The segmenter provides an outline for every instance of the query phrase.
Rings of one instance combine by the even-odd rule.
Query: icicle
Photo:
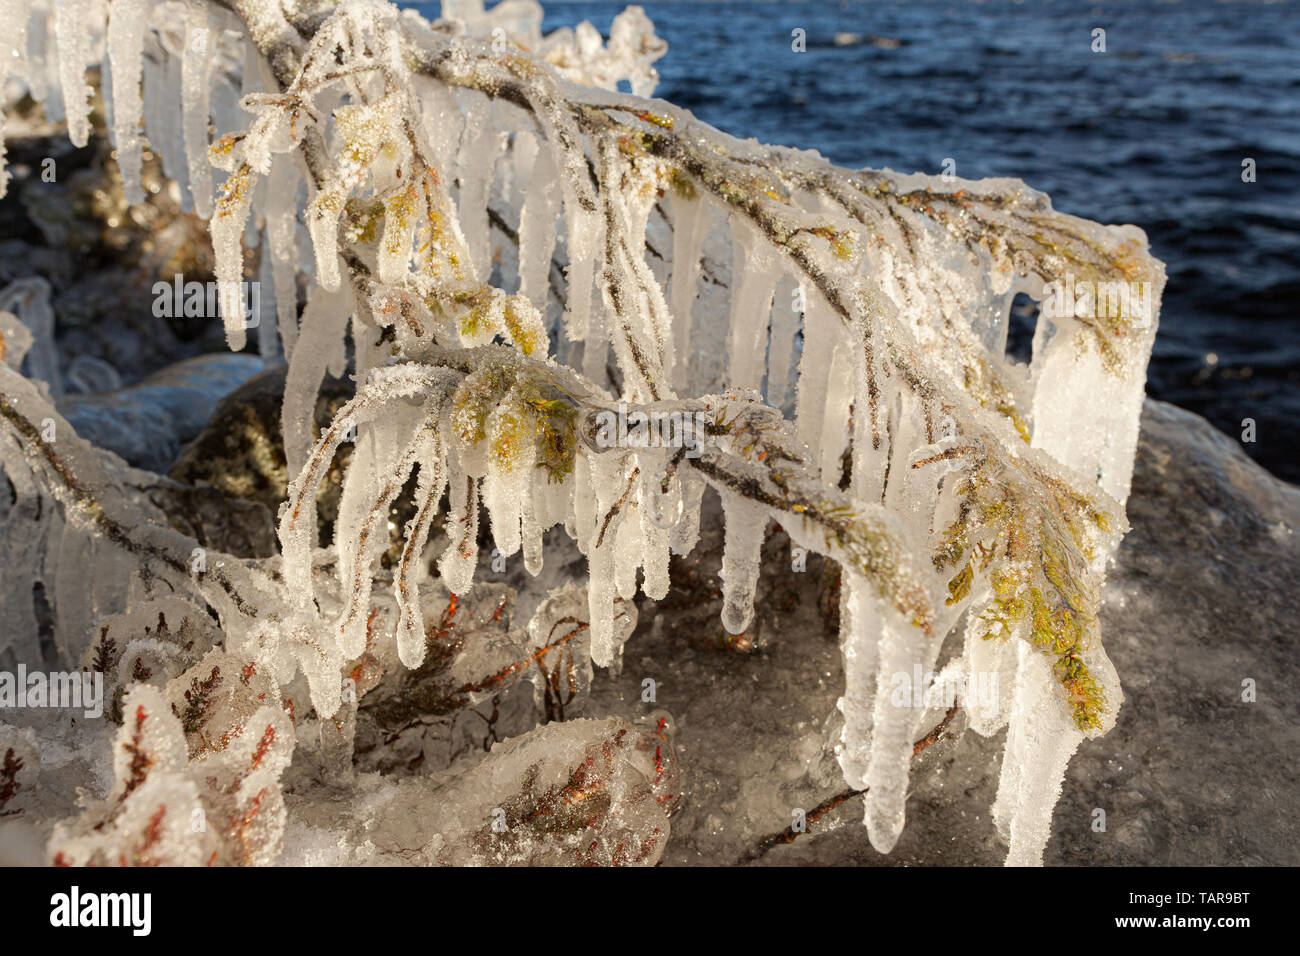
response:
[[[369,525],[372,507],[380,498],[379,487],[386,479],[388,468],[393,466],[378,447],[395,425],[393,414],[385,414],[370,422],[356,424],[351,457],[344,477],[333,529],[333,546],[335,553],[335,565],[344,611],[335,627],[335,634],[340,640],[339,649],[346,657],[356,657],[364,647],[364,633],[361,650],[355,647],[356,628],[349,628],[348,623],[366,615],[358,612],[358,599],[363,596],[368,604],[369,574],[357,574],[357,568],[367,565],[374,554],[374,541],[367,538],[363,529],[374,531]],[[385,519],[388,508],[382,508]]]
[[[449,476],[450,500],[447,527],[451,542],[439,561],[439,571],[446,586],[453,594],[464,595],[472,586],[474,573],[477,565],[478,549],[477,541],[478,527],[479,492],[477,479],[461,470]]]
[[[827,377],[839,332],[827,305],[815,296],[805,313],[804,333],[796,391],[796,432],[800,440],[808,446],[815,466],[820,466],[820,452],[828,391]]]
[[[652,477],[647,473],[642,485],[642,506],[645,511],[646,520],[654,527],[665,530],[673,529],[684,516],[683,482],[680,475],[675,473],[665,481],[663,474],[663,466],[660,462],[657,476]]]
[[[354,374],[357,379],[364,381],[368,372],[382,367],[391,356],[391,352],[381,340],[382,333],[373,320],[369,300],[363,300],[354,311],[350,323],[350,338],[353,345],[353,356]]]
[[[396,589],[399,605],[399,619],[397,629],[397,645],[399,658],[406,667],[414,669],[422,663],[428,648],[420,602],[419,581],[410,576],[421,555],[446,485],[446,472],[443,464],[444,454],[436,420],[426,436],[426,446],[416,454],[420,465],[415,496],[416,514],[405,530],[405,542],[396,575]]]
[[[772,298],[779,272],[771,246],[767,239],[737,213],[732,213],[733,260],[730,331],[728,353],[730,359],[729,382],[733,388],[758,389],[762,383],[767,347]]]
[[[257,321],[259,353],[265,366],[277,364],[282,355],[278,333],[277,304],[273,296],[264,306],[261,301],[261,288],[266,276],[272,272],[271,254],[268,241],[264,239],[260,244],[260,255],[256,301],[259,311]]]
[[[767,512],[763,507],[727,491],[722,494],[724,517],[724,541],[720,576],[723,583],[722,624],[730,634],[742,634],[751,624],[754,611],[754,602],[761,561],[761,552],[767,521]]]
[[[669,482],[669,491],[663,492],[661,478],[643,470],[640,490],[640,529],[643,542],[644,594],[653,600],[661,600],[666,597],[670,587],[669,570],[670,550],[669,529],[680,515],[681,503],[681,484],[675,476]]]
[[[681,555],[690,554],[698,541],[700,530],[700,512],[706,486],[704,482],[695,477],[688,477],[682,480],[681,494],[682,508],[681,518],[675,523],[670,534],[670,545],[672,552]]]
[[[881,401],[881,389],[877,385],[874,400],[871,376],[877,372],[867,364],[876,360],[873,353],[865,361],[860,357],[853,362],[852,460],[850,475],[852,496],[860,500],[876,502],[884,498],[886,473],[890,473],[890,455],[904,453],[916,447],[907,431],[908,426],[925,420],[924,408],[907,391],[898,396],[906,407],[898,418],[901,423],[897,440],[889,434],[889,418],[895,411],[893,401]],[[932,504],[938,492],[937,479],[942,473],[936,469],[923,476],[912,470],[907,462],[899,462],[899,475],[904,481],[923,480],[930,482],[929,499]],[[895,394],[894,388],[887,388],[883,393],[891,399]],[[866,351],[860,341],[855,345],[860,354]],[[928,441],[928,436],[921,434],[920,441]]]
[[[245,220],[244,232],[242,242],[246,248],[255,248],[259,246],[262,240],[262,231],[265,221],[267,202],[267,193],[264,173],[254,167],[258,174],[252,177],[250,189],[250,206],[251,214]],[[270,172],[268,166],[265,172]]]
[[[566,526],[571,519],[572,503],[576,486],[572,477],[562,482],[556,482],[538,472],[533,487],[533,500],[539,528],[542,533],[557,525]]]
[[[806,301],[806,291],[802,284],[791,283],[788,278],[779,285],[775,295],[772,313],[766,396],[767,403],[778,409],[785,409],[788,397],[795,342]]]
[[[182,61],[182,79],[181,92],[183,137],[191,190],[196,214],[201,218],[210,218],[212,211],[212,167],[208,160],[210,112],[211,78],[215,41],[212,18],[208,5],[200,0],[189,0],[187,7],[184,51]]]
[[[91,0],[55,0],[55,20],[60,82],[67,121],[69,138],[75,147],[83,147],[88,144],[90,131],[90,99],[92,91],[86,80],[86,74],[91,64]]]
[[[613,555],[613,542],[607,541],[600,547],[593,547],[588,556],[588,591],[591,637],[591,659],[598,666],[609,667],[614,664],[618,650],[614,634],[614,618],[616,594],[614,578]]]
[[[298,250],[296,241],[298,200],[300,177],[292,154],[279,154],[274,159],[268,183],[266,241],[269,252],[274,289],[275,310],[286,361],[291,358],[298,338],[297,289]]]
[[[560,193],[557,167],[551,149],[542,148],[534,162],[531,179],[521,213],[519,265],[520,281],[519,292],[527,298],[541,314],[545,315],[549,289],[549,274],[556,241],[555,223],[559,212]]]
[[[247,117],[252,111],[243,108],[240,104],[247,95],[275,90],[274,86],[267,83],[269,79],[274,84],[274,78],[253,41],[246,37],[243,43],[243,63],[240,76],[240,86],[236,106],[240,117]]]
[[[567,284],[567,304],[564,323],[571,341],[586,341],[591,329],[591,312],[597,259],[602,258],[603,238],[603,222],[596,212],[582,209],[566,190],[564,208],[567,226],[566,250],[568,265],[566,272]],[[603,381],[604,353],[599,356],[599,367]],[[590,364],[596,364],[594,357]]]
[[[1019,642],[1013,643],[1009,636],[983,638],[980,634],[976,615],[972,613],[965,637],[965,680],[967,696],[964,706],[967,712],[971,729],[983,736],[992,736],[1006,724],[1011,713],[1017,666]]]
[[[22,75],[27,53],[29,8],[25,0],[0,0],[0,23],[6,24],[9,29],[7,39],[0,39],[0,91],[6,87],[8,76]],[[6,196],[10,175],[7,167],[5,141],[5,115],[0,108],[0,199]]]
[[[164,52],[160,57],[146,56],[143,61],[144,84],[143,89],[144,125],[150,145],[160,158],[164,173],[175,180],[180,193],[180,204],[183,211],[192,211],[192,197],[188,187],[189,178],[182,140],[180,112],[175,107],[175,92],[181,85],[180,68],[177,58]]]
[[[241,165],[227,178],[210,223],[210,230],[215,260],[215,271],[220,293],[221,311],[228,344],[232,351],[241,351],[246,343],[246,330],[249,324],[244,311],[242,290],[243,272],[242,241],[251,201],[252,171],[247,165]]]
[[[618,598],[619,561],[623,562],[623,577],[627,574],[626,563],[632,563],[634,593],[635,589],[635,571],[639,556],[620,555],[619,529],[627,520],[628,502],[622,500],[628,485],[626,469],[631,469],[623,456],[609,453],[586,457],[594,507],[590,512],[590,528],[588,532],[589,606],[591,617],[591,653],[593,661],[600,666],[617,667],[622,641],[617,639],[615,624],[615,603]],[[581,523],[578,532],[584,533]]]
[[[143,107],[141,95],[142,60],[146,7],[146,0],[116,0],[112,5],[107,34],[107,52],[111,62],[114,142],[126,200],[131,206],[143,202],[145,197],[141,184],[142,144],[140,129]]]
[[[674,215],[673,236],[673,269],[671,283],[671,312],[673,319],[674,353],[676,357],[672,371],[674,387],[679,391],[687,390],[689,385],[693,308],[698,292],[698,285],[701,269],[701,247],[706,219],[706,206],[700,199],[678,193],[673,198],[672,207]]]
[[[420,452],[428,446],[423,407],[398,402],[389,405],[387,413],[376,419],[359,439],[346,476],[335,525],[335,533],[339,578],[345,605],[336,627],[340,650],[346,658],[353,659],[365,651],[373,567],[390,543],[388,520],[391,505],[403,488]]]
[[[538,477],[538,473],[534,469],[525,479],[520,503],[522,547],[525,569],[530,575],[537,576],[541,571],[544,563],[543,542],[544,529],[539,519],[537,497],[544,492],[544,480]]]
[[[637,589],[637,572],[641,565],[644,546],[640,521],[632,511],[631,499],[606,538],[613,537],[614,572],[615,585],[618,595],[625,601],[632,601],[635,597]]]
[[[9,624],[0,633],[0,655],[12,647],[19,661],[40,659],[40,627],[36,618],[32,590],[33,580],[44,556],[52,551],[54,521],[41,521],[43,503],[22,447],[8,431],[0,433],[0,462],[3,466],[3,473],[13,487],[14,503],[0,522],[0,553],[6,573],[0,575],[0,605]],[[5,358],[15,366],[21,362],[21,354],[15,359],[7,353]],[[6,329],[5,338],[7,343],[13,340]]]
[[[484,477],[482,487],[483,504],[488,512],[494,544],[503,556],[509,556],[519,552],[521,545],[521,519],[522,505],[519,472],[504,473],[496,469],[490,469],[488,474]]]
[[[317,283],[323,288],[330,291],[337,290],[342,282],[338,259],[338,239],[339,217],[345,200],[340,196],[336,197],[326,191],[319,191],[311,201],[307,217],[307,223],[314,254]]]
[[[0,79],[10,76],[22,76],[31,70],[28,61],[28,25],[31,15],[31,0],[0,0],[0,22],[6,25],[6,37],[0,41],[0,56],[4,56],[0,67]]]
[[[114,130],[114,102],[112,93],[113,81],[111,62],[105,55],[99,62],[100,72],[99,83],[103,112],[103,121],[105,125],[110,145],[116,150]]]
[[[583,363],[582,369],[584,377],[604,387],[609,377],[606,369],[609,351],[609,334],[606,328],[606,316],[603,310],[596,310],[586,316],[584,336]],[[586,268],[580,268],[576,271],[577,281],[581,282]],[[569,292],[571,297],[575,291],[571,281]]]
[[[27,56],[27,81],[33,99],[41,104],[47,121],[52,123],[63,122],[65,115],[63,97],[55,94],[59,91],[59,65],[55,39],[54,11],[45,9],[29,7],[31,17],[29,24]]]
[[[1042,853],[1049,837],[1052,814],[1058,800],[1067,764],[1085,736],[1072,723],[1059,697],[1059,691],[1047,656],[1020,641],[1017,646],[1019,666],[997,797],[993,807],[994,821],[1009,843],[1007,866],[1037,866],[1042,864]]]
[[[574,478],[574,491],[571,504],[573,510],[572,519],[572,532],[580,553],[589,554],[595,543],[599,518],[599,505],[596,492],[595,481],[589,457],[583,453],[575,456]]]
[[[584,357],[584,373],[600,382],[606,340],[613,339],[619,367],[629,377],[623,384],[624,393],[635,398],[662,398],[671,393],[662,372],[671,350],[671,322],[659,283],[645,261],[645,233],[650,206],[646,191],[626,184],[617,190],[607,189],[602,196],[607,230],[613,231],[606,242],[602,278],[603,318],[609,329],[599,329],[596,315],[592,315]],[[634,169],[612,141],[602,145],[599,158],[601,179],[606,182],[634,182],[643,174]]]
[[[350,288],[345,286],[333,293],[320,289],[315,289],[305,308],[298,345],[287,373],[282,414],[284,426],[284,444],[290,480],[297,476],[305,463],[312,444],[313,411],[322,378],[328,367],[341,368],[344,358],[344,334],[353,306]]]
[[[840,640],[844,669],[844,694],[837,704],[844,718],[838,758],[846,783],[857,790],[865,787],[867,766],[870,755],[872,719],[875,697],[881,620],[877,600],[871,585],[862,577],[850,570],[841,568],[842,591]]]
[[[2,109],[0,111],[0,199],[4,198],[7,194],[10,175],[7,165],[7,152],[5,144],[5,117]],[[0,72],[0,89],[3,89],[6,77]]]
[[[480,281],[488,281],[491,271],[491,255],[488,202],[494,180],[495,166],[505,145],[503,135],[494,127],[492,103],[482,96],[476,96],[467,105],[466,127],[458,164],[460,187],[458,213],[474,273]]]
[[[83,529],[70,522],[64,526],[62,534],[58,541],[56,570],[53,580],[54,605],[58,610],[55,632],[55,641],[63,661],[80,661],[94,619],[90,588],[86,585],[94,579],[96,542]]]
[[[907,787],[915,737],[922,710],[914,705],[914,693],[909,693],[904,701],[896,698],[899,674],[911,683],[916,675],[931,671],[943,634],[927,639],[923,634],[900,619],[891,608],[883,608],[877,654],[876,689],[871,730],[870,754],[864,784],[868,789],[865,811],[869,839],[875,849],[884,854],[891,851],[903,827]]]
[[[1102,357],[1094,351],[1081,350],[1073,337],[1059,333],[1043,348],[1036,348],[1034,359],[1036,388],[1033,400],[1033,447],[1044,449],[1058,461],[1084,475],[1096,475],[1101,489],[1123,504],[1130,491],[1144,392],[1144,377],[1140,374],[1128,378],[1107,373]],[[1088,396],[1088,416],[1079,416],[1077,403],[1082,395]]]
[[[421,77],[416,77],[416,97],[421,113],[421,125],[431,149],[433,163],[438,170],[452,170],[457,148],[465,123],[465,116],[451,88],[440,82],[428,81]]]
[[[841,336],[835,347],[829,367],[823,367],[820,373],[826,388],[826,407],[821,419],[823,426],[820,440],[817,444],[820,454],[820,467],[822,480],[833,487],[838,486],[842,478],[842,456],[849,443],[849,417],[846,413],[850,406],[853,390],[853,358],[847,345]]]
[[[644,192],[630,191],[619,195],[615,201],[625,228],[626,244],[633,252],[627,263],[628,275],[635,290],[640,320],[638,330],[650,348],[653,361],[666,370],[671,369],[674,361],[674,350],[672,320],[661,282],[647,263],[645,252],[650,213],[654,207]],[[657,384],[663,389],[669,388],[669,378]]]

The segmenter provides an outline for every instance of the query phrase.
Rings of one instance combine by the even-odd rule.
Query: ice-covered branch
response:
[[[277,326],[258,329],[289,358],[282,425],[291,486],[279,517],[280,565],[215,572],[206,591],[237,645],[286,682],[301,669],[320,717],[346,713],[339,675],[369,647],[375,582],[393,502],[415,488],[393,581],[397,657],[417,668],[428,651],[419,588],[435,575],[457,596],[473,587],[482,509],[498,552],[541,572],[544,533],[561,525],[587,558],[590,660],[617,668],[629,629],[620,607],[667,594],[669,555],[695,547],[705,488],[718,492],[725,520],[722,624],[733,633],[750,627],[765,525],[775,518],[801,548],[829,555],[843,568],[844,729],[838,756],[849,786],[864,790],[872,844],[888,852],[902,827],[909,760],[922,715],[883,692],[895,674],[933,669],[949,634],[964,626],[963,673],[996,672],[1014,686],[1001,713],[971,717],[980,734],[1010,725],[996,812],[1017,862],[1037,861],[1065,766],[1078,741],[1112,725],[1122,693],[1101,645],[1096,616],[1105,564],[1123,531],[1142,391],[1165,276],[1139,231],[1066,217],[1021,182],[840,170],[813,153],[737,141],[663,101],[615,93],[620,78],[648,94],[663,46],[638,8],[618,18],[607,46],[571,36],[540,38],[539,17],[456,2],[436,24],[376,0],[285,7],[265,0],[192,0],[177,44],[161,3],[111,0],[106,31],[115,135],[129,195],[137,195],[141,129],[211,227],[228,341],[242,349],[247,331],[229,295],[243,275],[245,245],[264,243],[276,291]],[[177,543],[152,545],[77,489],[100,486],[36,435],[35,392],[11,374],[4,381],[9,452],[39,457],[66,509],[133,556],[178,571]],[[104,24],[59,0],[56,31],[63,99],[73,140],[85,140],[84,77]],[[317,548],[316,490],[342,443],[354,443],[330,553]],[[1020,292],[1042,302],[1028,366],[1006,357],[1010,304]],[[322,377],[351,369],[359,388],[316,438],[311,418]],[[297,314],[299,211],[312,245],[308,302]],[[24,53],[7,66],[52,104],[45,66]],[[560,267],[566,279],[554,308],[547,287]],[[237,82],[240,94],[216,98],[210,84]],[[424,553],[434,540],[444,549],[433,568]],[[493,246],[508,231],[513,252]]]

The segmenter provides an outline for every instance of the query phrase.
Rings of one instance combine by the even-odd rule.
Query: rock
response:
[[[217,353],[184,360],[159,371],[139,384],[115,392],[67,396],[58,403],[59,410],[82,437],[117,454],[132,465],[164,474],[178,455],[183,444],[198,435],[212,415],[220,400],[264,368],[261,359],[251,355]]]
[[[170,478],[198,487],[210,485],[228,499],[242,499],[263,504],[274,518],[288,493],[287,465],[280,425],[286,369],[282,364],[256,376],[224,399],[200,434],[182,451],[171,470]],[[317,509],[319,541],[329,544],[352,446],[344,441],[317,489]],[[339,408],[353,395],[354,387],[349,377],[335,379],[325,376],[314,408],[313,437],[332,421]],[[381,557],[381,567],[390,568],[401,554],[404,527],[414,514],[411,481],[390,508],[390,547]],[[440,520],[435,520],[434,535],[441,526]]]
[[[0,284],[40,275],[53,286],[57,344],[65,367],[77,356],[91,356],[109,363],[132,385],[178,360],[226,348],[220,318],[156,315],[154,286],[159,280],[171,284],[179,273],[186,282],[212,280],[213,258],[206,222],[181,210],[178,187],[163,177],[160,160],[151,150],[145,149],[142,172],[145,200],[130,207],[103,123],[104,111],[96,90],[92,140],[86,148],[72,148],[62,125],[45,123],[40,108],[27,97],[7,110],[5,126],[8,168],[13,177],[0,213]],[[245,263],[251,277],[256,275],[258,258],[253,250]]]
[[[274,512],[261,502],[227,497],[209,486],[192,487],[151,473],[136,472],[149,475],[150,481],[140,486],[138,491],[158,508],[176,530],[192,538],[205,548],[241,557],[271,557],[279,551]]]
[[[275,516],[288,491],[287,465],[280,425],[286,369],[282,364],[255,376],[223,399],[199,434],[183,450],[169,473],[173,479],[195,486],[209,485],[228,498],[260,502]],[[351,449],[345,443],[321,484],[316,498],[323,542],[328,542]],[[318,395],[314,417],[314,435],[353,394],[352,383],[326,377]]]
[[[1300,489],[1274,478],[1247,458],[1238,444],[1194,414],[1164,403],[1146,402],[1129,514],[1132,527],[1108,582],[1102,625],[1107,647],[1124,681],[1126,696],[1115,731],[1101,740],[1085,742],[1071,763],[1046,857],[1073,864],[1246,865],[1300,864],[1300,829],[1294,818],[1300,784],[1295,758],[1300,749],[1300,562]],[[1088,827],[1094,807],[1106,810],[1107,831],[1096,834]],[[1243,701],[1246,680],[1253,682],[1255,702]]]

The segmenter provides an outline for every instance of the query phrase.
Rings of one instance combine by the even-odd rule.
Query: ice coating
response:
[[[74,143],[90,135],[85,77],[106,28],[117,144],[129,195],[139,197],[137,124],[211,229],[229,345],[243,347],[246,317],[231,306],[251,236],[271,274],[288,373],[282,410],[290,492],[279,514],[279,564],[230,561],[190,570],[193,543],[114,491],[107,465],[88,444],[40,438],[42,421],[68,427],[14,366],[0,370],[7,402],[0,456],[18,502],[7,516],[34,544],[7,543],[6,559],[30,567],[42,553],[59,611],[55,642],[63,656],[81,659],[97,619],[158,586],[134,564],[162,564],[167,584],[218,614],[229,649],[282,687],[301,674],[326,740],[345,748],[377,615],[392,624],[394,659],[409,669],[424,666],[429,625],[419,594],[432,577],[459,599],[475,588],[483,508],[496,550],[543,574],[543,534],[562,524],[587,560],[584,625],[589,662],[616,669],[636,621],[635,601],[665,597],[670,555],[695,547],[706,488],[723,497],[722,625],[735,634],[751,626],[764,531],[773,519],[802,547],[832,557],[844,570],[841,768],[851,787],[869,787],[865,819],[873,845],[888,853],[903,826],[910,757],[921,714],[884,693],[897,673],[930,667],[950,630],[965,625],[961,670],[971,681],[993,671],[1006,694],[969,724],[982,735],[1009,726],[996,814],[1016,863],[1038,863],[1065,768],[1079,741],[1111,727],[1123,694],[1101,644],[1096,612],[1105,565],[1123,531],[1142,390],[1165,275],[1138,231],[1065,217],[1023,183],[837,170],[814,154],[738,141],[649,95],[663,45],[638,7],[618,17],[606,46],[588,25],[542,39],[536,4],[447,3],[440,29],[380,1],[352,0],[315,19],[254,0],[233,0],[228,12],[191,0],[179,42],[159,7],[139,1],[31,3],[21,76],[51,115],[65,111]],[[241,33],[243,63],[267,74],[244,82],[243,113],[212,107],[215,35],[227,27]],[[354,446],[332,542],[317,542],[315,492],[343,442]],[[1018,290],[1044,302],[1028,366],[1005,356],[1010,299]],[[376,571],[392,502],[415,473],[415,507],[391,581]],[[354,376],[357,394],[317,436],[311,414],[325,373]],[[157,783],[185,807],[203,799],[188,771],[173,759]],[[31,596],[5,583],[5,612],[27,651]],[[1066,281],[1094,285],[1093,308],[1049,309]],[[28,370],[39,379],[44,318],[32,305]],[[66,852],[88,860],[105,849],[83,833],[68,835]],[[162,643],[135,650],[160,670],[171,652]],[[310,271],[310,295],[297,319],[297,271]],[[299,212],[314,253],[297,260]],[[165,726],[156,741],[161,753],[177,735]]]

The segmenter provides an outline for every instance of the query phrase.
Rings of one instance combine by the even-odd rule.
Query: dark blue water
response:
[[[1057,209],[1107,223],[1133,222],[1147,231],[1154,253],[1167,263],[1169,277],[1148,392],[1201,413],[1238,439],[1243,418],[1256,419],[1258,441],[1243,448],[1276,473],[1300,482],[1300,41],[1300,5],[1184,1],[1180,3],[914,2],[785,3],[781,2],[643,3],[670,51],[657,65],[663,78],[657,94],[738,137],[817,149],[836,164],[938,172],[950,156],[960,177],[1015,176],[1051,195]],[[551,3],[546,6],[545,31],[588,19],[605,34],[623,2]],[[893,43],[834,46],[837,32],[889,38]],[[806,31],[807,51],[792,53],[792,30]],[[1242,160],[1255,160],[1256,182],[1242,182]],[[1093,52],[1093,29],[1105,29],[1105,52]]]

